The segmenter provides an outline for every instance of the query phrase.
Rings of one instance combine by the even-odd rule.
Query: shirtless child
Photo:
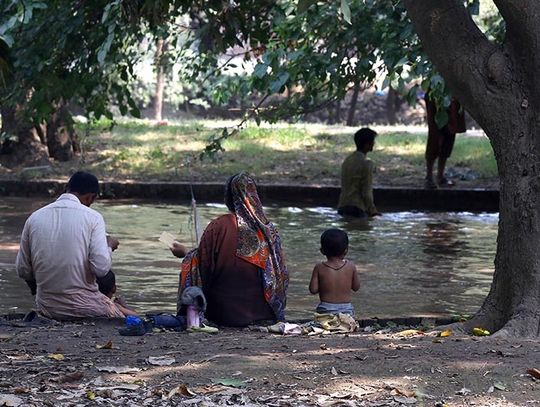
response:
[[[342,313],[354,315],[354,309],[351,303],[352,291],[357,291],[360,287],[360,282],[358,278],[356,267],[353,263],[344,258],[348,251],[348,236],[346,232],[338,229],[328,229],[321,236],[321,252],[328,260],[318,264],[314,267],[309,287],[311,294],[319,294],[320,302],[316,309],[316,313],[329,313],[333,314]]]

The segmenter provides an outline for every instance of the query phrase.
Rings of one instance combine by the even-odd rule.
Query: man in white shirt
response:
[[[60,320],[81,317],[122,317],[125,316],[112,300],[98,290],[96,278],[105,276],[111,268],[112,263],[111,254],[118,246],[118,240],[107,236],[103,217],[96,211],[90,208],[99,192],[99,182],[94,175],[84,172],[77,172],[70,178],[65,192],[54,202],[36,211],[27,219],[22,234],[20,246],[16,262],[17,275],[24,279],[30,287],[35,289],[37,310],[45,316]]]

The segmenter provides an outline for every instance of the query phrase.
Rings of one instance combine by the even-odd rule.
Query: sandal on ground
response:
[[[443,177],[442,179],[438,180],[438,182],[437,182],[439,187],[452,187],[456,184],[452,181],[447,179],[448,178]]]
[[[427,189],[437,189],[437,185],[435,183],[432,178],[426,178],[424,184],[424,188]]]

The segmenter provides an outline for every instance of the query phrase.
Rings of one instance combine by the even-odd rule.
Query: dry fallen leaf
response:
[[[177,361],[174,357],[160,356],[155,357],[149,356],[147,360],[148,363],[152,365],[159,366],[168,366],[173,364]]]
[[[77,381],[81,379],[84,375],[82,372],[77,371],[72,373],[71,373],[58,377],[55,381],[59,383],[65,383]]]
[[[0,406],[3,406],[16,407],[22,404],[23,400],[22,399],[11,394],[0,394]]]
[[[501,382],[495,382],[493,386],[495,389],[503,391],[506,390],[506,386]]]
[[[188,388],[185,384],[180,384],[170,391],[167,397],[169,399],[176,395],[189,396],[196,396],[196,393],[195,393]]]
[[[113,344],[111,340],[108,341],[108,342],[102,345],[98,344],[96,344],[96,348],[99,349],[111,349],[113,348]]]
[[[31,389],[27,387],[17,387],[11,390],[14,392],[12,393],[17,394],[21,394],[30,393],[31,391]]]
[[[451,329],[447,329],[447,330],[442,331],[437,335],[440,337],[448,337],[452,335],[452,331]]]
[[[412,397],[394,396],[394,401],[395,401],[401,404],[416,404],[417,402],[416,398]]]
[[[124,366],[119,367],[109,366],[103,366],[101,367],[96,367],[97,370],[102,372],[119,373],[117,374],[129,373],[138,372],[142,369],[132,367]]]
[[[424,335],[424,332],[414,329],[406,329],[408,330],[401,331],[397,333],[396,332],[396,336],[401,337],[407,337],[415,335]]]
[[[540,379],[540,370],[539,370],[535,368],[532,368],[527,370],[527,373],[537,379]]]
[[[66,357],[62,354],[58,353],[54,353],[52,354],[48,354],[48,358],[53,359],[59,361],[66,359],[64,358]]]
[[[480,327],[474,327],[472,331],[473,335],[478,336],[489,336],[490,334],[491,333],[487,330]]]
[[[332,393],[328,395],[333,398],[344,399],[349,399],[353,397],[352,393],[346,393],[334,392],[336,393]]]
[[[392,395],[400,395],[409,398],[415,397],[415,392],[410,390],[398,388],[396,386],[391,392]]]

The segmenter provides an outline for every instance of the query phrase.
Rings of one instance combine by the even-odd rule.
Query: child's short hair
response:
[[[356,132],[354,136],[354,141],[358,151],[361,151],[364,147],[365,145],[369,143],[373,143],[377,134],[375,131],[369,128],[362,128]]]
[[[115,274],[114,274],[111,269],[105,276],[101,277],[97,277],[96,280],[100,292],[107,296],[109,296],[114,293],[116,284],[115,279]]]
[[[322,233],[321,238],[321,250],[324,255],[330,257],[334,257],[339,256],[344,254],[348,248],[348,244],[349,242],[347,233],[339,229],[333,228],[334,229],[329,229]]]

